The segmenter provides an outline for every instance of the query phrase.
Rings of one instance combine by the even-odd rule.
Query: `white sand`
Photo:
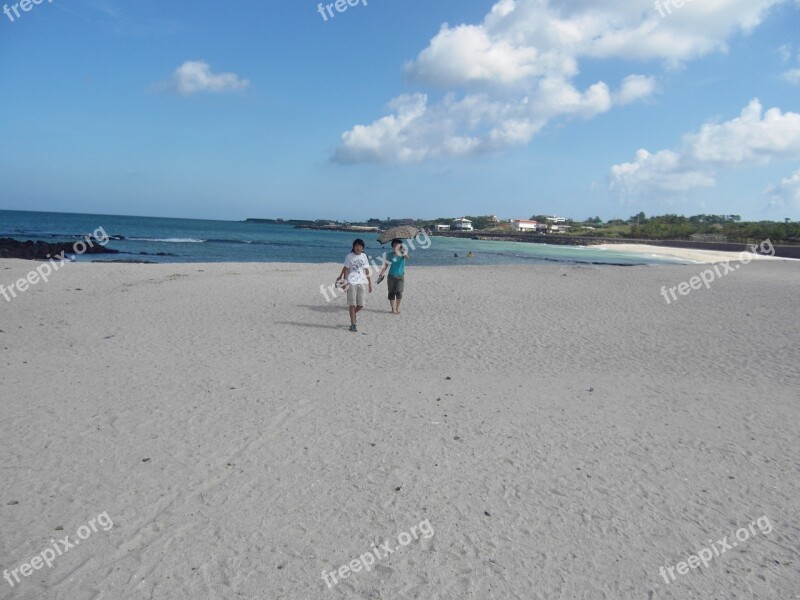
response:
[[[729,261],[740,261],[741,252],[730,252],[659,246],[644,244],[623,244],[600,244],[591,247],[595,249],[617,251],[649,256],[673,258],[677,260],[708,264]],[[757,254],[748,251],[747,262],[754,260],[797,260],[774,257],[767,254]]]
[[[22,564],[105,510],[114,522],[12,588],[0,578],[0,598],[40,600],[321,599],[577,599],[796,598],[800,585],[799,335],[800,265],[792,262],[757,261],[667,306],[659,291],[698,274],[699,265],[635,267],[541,266],[410,268],[402,316],[389,315],[384,282],[359,317],[359,334],[350,333],[343,301],[325,303],[318,286],[334,282],[339,266],[262,264],[154,265],[72,264],[9,303],[0,299],[2,422],[0,454],[0,568],[11,570]],[[320,576],[370,551],[373,543],[396,539],[427,518],[436,533],[432,539],[419,539],[329,589]],[[765,515],[773,527],[667,585],[658,568],[669,567]],[[25,275],[35,263],[0,259],[0,283]]]

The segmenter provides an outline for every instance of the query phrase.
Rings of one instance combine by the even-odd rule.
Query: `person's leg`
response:
[[[359,286],[350,285],[347,290],[347,297],[348,309],[351,323],[350,328],[351,332],[355,328],[356,316],[357,297],[356,288]]]
[[[357,288],[356,292],[354,312],[352,318],[353,325],[352,326],[354,331],[356,331],[357,321],[357,313],[363,309],[365,305],[365,285],[361,284],[354,286]]]
[[[404,279],[398,279],[396,284],[395,291],[396,295],[395,308],[395,314],[400,314],[400,305],[404,289]]]
[[[395,288],[397,279],[393,276],[389,276],[387,280],[388,297],[390,304],[390,312],[394,315],[396,308],[395,299],[396,301],[396,292]]]

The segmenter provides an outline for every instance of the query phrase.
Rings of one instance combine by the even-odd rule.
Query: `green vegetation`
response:
[[[742,222],[740,215],[708,215],[702,214],[689,217],[672,214],[649,217],[641,212],[626,220],[615,219],[605,222],[598,216],[587,218],[584,222],[567,219],[565,224],[570,226],[569,231],[549,234],[584,237],[627,238],[649,240],[683,240],[698,239],[706,241],[724,241],[740,243],[753,243],[768,239],[775,243],[800,243],[800,222],[778,221]],[[431,228],[436,224],[451,225],[455,217],[441,217],[432,220],[388,219],[371,218],[364,223],[351,223],[355,225],[367,225],[385,228],[397,225],[413,224],[419,227]],[[511,223],[497,221],[492,215],[476,216],[466,215],[472,222],[475,231],[489,232],[512,231]],[[534,215],[530,218],[541,223],[546,223],[547,215]],[[326,224],[330,221],[314,221],[315,224]],[[286,221],[293,224],[297,221]]]
[[[716,239],[742,243],[769,239],[774,243],[800,243],[800,223],[767,221],[755,222],[741,222],[740,215],[697,215],[689,217],[670,214],[648,218],[644,213],[639,213],[626,221],[614,220],[599,226],[596,218],[588,219],[582,224],[574,224],[570,235],[593,237],[616,237],[659,240],[690,240],[693,235],[712,236],[706,239]],[[595,227],[594,231],[586,227]]]

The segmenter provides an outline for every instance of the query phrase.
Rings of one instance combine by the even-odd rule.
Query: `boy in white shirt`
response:
[[[357,332],[356,314],[365,307],[366,288],[368,285],[368,292],[372,293],[372,284],[370,276],[369,261],[367,257],[363,252],[366,243],[361,239],[356,239],[353,243],[351,252],[346,256],[342,270],[339,276],[340,280],[345,279],[347,283],[347,299],[351,323],[349,331]]]

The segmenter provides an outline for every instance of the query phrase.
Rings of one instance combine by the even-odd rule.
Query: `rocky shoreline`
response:
[[[0,258],[13,258],[31,260],[46,260],[64,253],[64,255],[76,254],[74,247],[77,242],[48,242],[27,240],[21,241],[10,238],[0,238]],[[81,254],[116,254],[120,251],[108,248],[98,243],[92,245],[84,244],[87,249]]]

